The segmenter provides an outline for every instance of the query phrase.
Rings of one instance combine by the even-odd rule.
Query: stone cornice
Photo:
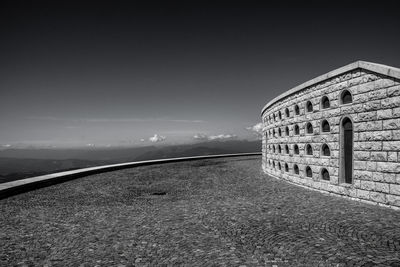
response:
[[[266,109],[276,102],[280,100],[304,89],[315,84],[322,82],[328,79],[342,74],[356,69],[362,69],[395,78],[400,79],[400,69],[398,68],[392,67],[385,65],[363,61],[357,61],[319,76],[295,87],[276,97],[267,103],[263,108],[261,112],[261,117]]]

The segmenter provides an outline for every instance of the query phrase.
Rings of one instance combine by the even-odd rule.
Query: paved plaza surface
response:
[[[361,203],[302,188],[270,177],[262,173],[260,157],[248,157],[202,160],[146,166],[94,175],[0,200],[0,266],[207,266],[400,266],[400,211]]]

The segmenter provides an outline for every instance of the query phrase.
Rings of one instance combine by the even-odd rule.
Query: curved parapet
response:
[[[56,184],[94,174],[118,170],[128,168],[158,164],[188,161],[206,159],[233,157],[262,155],[259,151],[252,153],[246,153],[224,154],[201,156],[183,157],[152,160],[130,162],[107,165],[85,168],[74,170],[55,173],[18,180],[0,184],[0,199],[39,188]]]
[[[378,64],[358,61],[318,77],[302,84],[276,97],[262,109],[263,133],[263,153],[262,168],[267,174],[307,187],[380,204],[400,207],[400,69]]]

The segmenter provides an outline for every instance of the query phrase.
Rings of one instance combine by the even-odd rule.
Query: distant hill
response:
[[[15,158],[26,159],[24,158],[33,159],[49,159],[62,160],[69,159],[94,160],[109,161],[118,159],[129,158],[134,158],[142,154],[153,150],[157,148],[154,146],[144,146],[146,147],[122,148],[87,148],[65,149],[50,148],[46,149],[24,148],[26,149],[8,149],[0,151],[0,157]]]
[[[185,145],[165,147],[159,148],[145,153],[135,158],[136,161],[142,160],[146,160],[162,158],[181,157],[195,156],[208,155],[218,154],[237,153],[256,152],[261,151],[261,145],[260,141],[223,141],[225,142],[217,141],[207,142],[196,144]]]
[[[64,171],[81,168],[89,167],[99,165],[107,164],[107,162],[101,161],[91,161],[75,159],[58,160],[46,159],[30,159],[8,158],[0,158],[0,183],[5,182],[36,176],[42,175],[50,173]]]
[[[0,183],[20,179],[51,173],[74,169],[115,163],[177,157],[195,156],[232,153],[256,152],[261,151],[261,141],[252,141],[234,140],[232,141],[214,141],[191,144],[166,146],[151,146],[131,148],[94,149],[9,149],[0,151]]]

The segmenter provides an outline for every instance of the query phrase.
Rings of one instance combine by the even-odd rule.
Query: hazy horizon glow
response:
[[[312,4],[317,8],[272,7],[267,4],[233,3],[229,6],[194,2],[191,4],[166,4],[151,6],[133,4],[129,6],[111,6],[99,3],[94,6],[43,5],[5,6],[0,10],[0,33],[2,37],[0,44],[0,145],[67,146],[125,146],[150,144],[187,143],[216,138],[256,140],[261,108],[271,99],[300,83],[357,60],[370,61],[398,67],[400,60],[400,37],[397,33],[400,26],[398,10],[389,5],[344,5],[348,8],[335,8]]]

